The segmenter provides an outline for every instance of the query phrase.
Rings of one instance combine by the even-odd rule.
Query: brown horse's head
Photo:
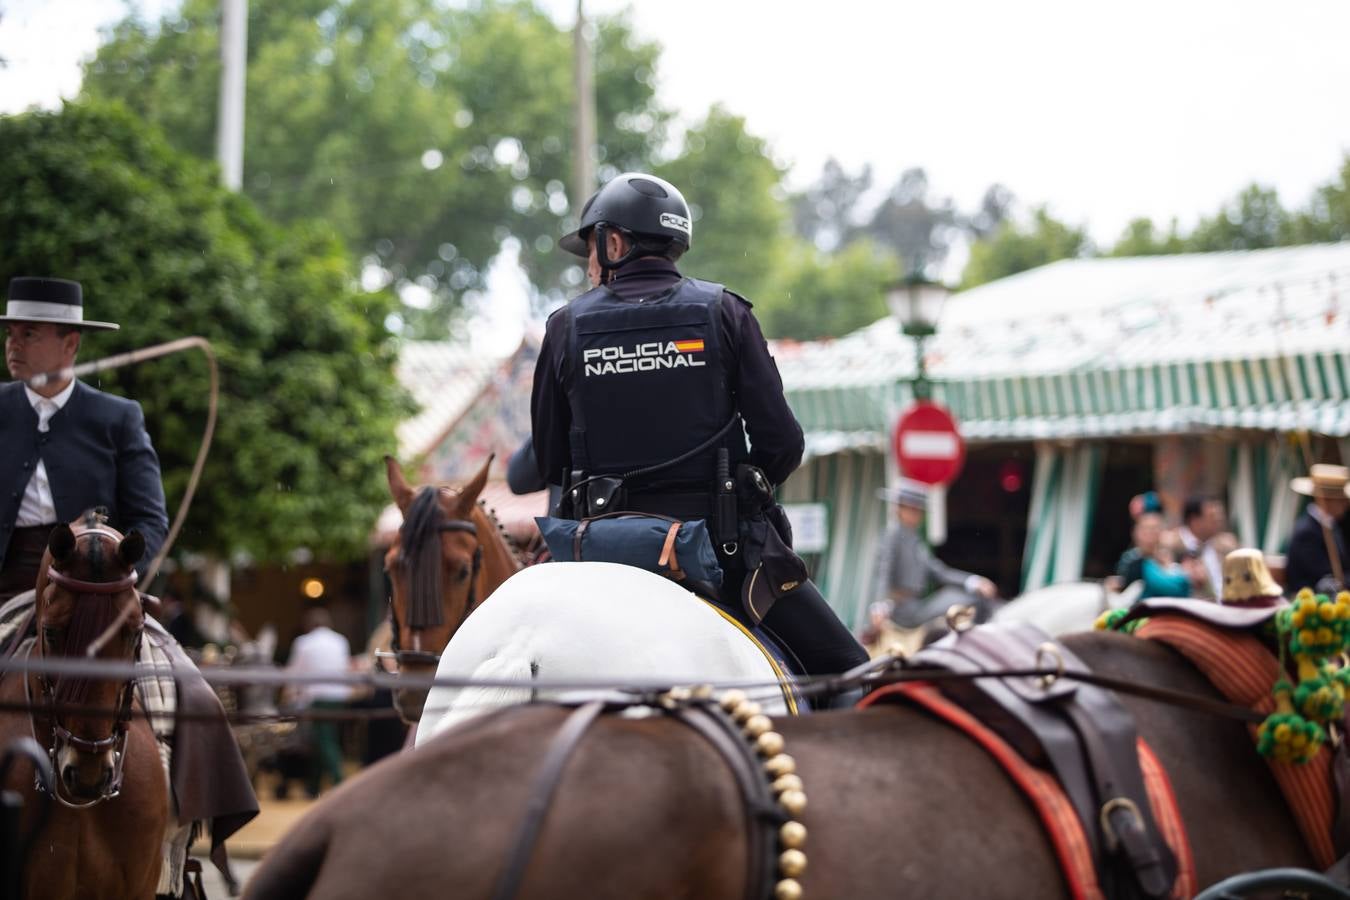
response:
[[[392,638],[400,673],[424,676],[434,675],[442,651],[473,607],[520,567],[498,529],[476,502],[486,482],[491,456],[471,479],[458,490],[429,486],[416,490],[409,485],[396,461],[386,456],[390,493],[405,518],[398,534],[385,556],[385,570],[391,582]],[[420,719],[427,689],[400,689],[395,692],[395,706],[409,724]]]
[[[44,657],[92,658],[129,663],[135,660],[145,620],[134,567],[144,553],[144,539],[133,530],[125,536],[108,526],[98,512],[88,512],[71,526],[62,523],[53,528],[36,586],[37,653]],[[54,704],[56,710],[47,718],[51,734],[50,745],[59,787],[74,805],[87,804],[116,795],[120,784],[132,698],[132,680],[59,675],[54,677],[35,676],[41,704]],[[88,714],[70,711],[82,707],[90,710]]]

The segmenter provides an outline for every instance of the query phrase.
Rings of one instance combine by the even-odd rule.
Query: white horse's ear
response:
[[[386,464],[388,482],[391,496],[399,510],[406,513],[407,509],[413,498],[414,490],[409,486],[397,461],[393,456],[387,455],[384,457]]]
[[[496,455],[490,453],[480,468],[475,474],[460,490],[456,498],[457,505],[462,513],[467,514],[477,501],[486,483],[491,465]]]

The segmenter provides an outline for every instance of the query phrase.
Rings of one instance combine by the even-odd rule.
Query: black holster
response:
[[[581,470],[573,470],[561,497],[557,513],[560,518],[577,519],[589,518],[625,509],[626,497],[623,489],[624,481],[620,476],[603,476],[587,478]]]

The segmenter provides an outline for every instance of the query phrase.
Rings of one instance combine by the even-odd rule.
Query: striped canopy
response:
[[[1313,431],[1334,436],[1350,436],[1350,297],[1350,243],[1254,251],[1138,258],[1065,260],[956,295],[948,302],[938,334],[924,348],[937,399],[952,410],[969,442],[1197,432],[1225,428]],[[847,448],[881,448],[896,411],[909,403],[915,345],[887,318],[840,340],[808,343],[777,342],[774,347],[789,399],[809,436],[809,452],[823,455]]]

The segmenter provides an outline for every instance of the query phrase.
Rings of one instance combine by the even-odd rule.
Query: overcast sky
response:
[[[1254,180],[1277,187],[1286,205],[1302,205],[1316,186],[1331,179],[1350,144],[1350,2],[1140,1],[1114,4],[1033,0],[1015,2],[844,0],[811,3],[792,0],[585,0],[592,14],[632,6],[637,32],[665,46],[658,87],[662,100],[692,122],[717,101],[744,117],[790,168],[793,185],[807,184],[831,154],[852,170],[870,162],[879,183],[890,184],[905,167],[925,166],[933,189],[970,208],[993,180],[1009,186],[1024,206],[1047,202],[1057,216],[1088,225],[1097,241],[1110,242],[1136,214],[1189,225]],[[122,0],[0,0],[0,53],[10,64],[0,71],[0,112],[53,104],[79,90],[79,62],[97,47],[100,27],[115,21],[127,7]],[[571,25],[576,0],[541,0],[561,24]],[[175,4],[174,0],[141,0],[140,7],[155,14]]]

